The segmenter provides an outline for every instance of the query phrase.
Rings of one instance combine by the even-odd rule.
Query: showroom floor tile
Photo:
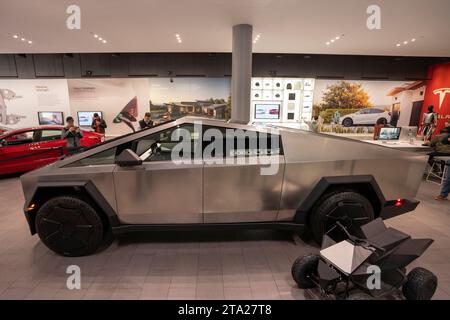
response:
[[[92,256],[75,258],[65,258],[50,252],[39,240],[37,236],[31,237],[22,212],[23,198],[18,178],[0,179],[0,280],[0,299],[299,299],[316,299],[320,296],[316,290],[301,290],[295,286],[290,274],[291,263],[300,255],[318,251],[317,247],[303,243],[296,245],[288,233],[267,231],[213,232],[173,232],[145,234],[122,235],[108,248]],[[435,272],[439,278],[439,286],[434,299],[450,299],[450,202],[439,202],[432,200],[439,191],[438,185],[423,182],[418,197],[421,203],[416,212],[391,219],[388,224],[417,237],[429,237],[435,239],[435,244],[412,266],[423,266]],[[69,265],[78,265],[81,270],[81,290],[69,290],[66,286],[67,275],[66,270]]]

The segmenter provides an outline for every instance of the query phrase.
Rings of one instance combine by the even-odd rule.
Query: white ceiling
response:
[[[232,25],[246,23],[254,25],[254,35],[261,33],[261,38],[254,46],[254,52],[393,55],[422,56],[450,56],[450,0],[160,0],[41,0],[37,1],[23,0],[0,0],[0,52],[6,53],[93,52],[231,52]],[[366,28],[366,7],[371,4],[381,5],[382,30],[371,31]],[[69,4],[78,4],[81,8],[81,30],[68,30],[65,25],[67,16],[66,9]],[[329,46],[325,44],[329,39],[342,34],[342,39]],[[416,42],[398,48],[395,44],[415,38]],[[104,44],[93,38],[93,32],[107,39],[108,43]],[[33,41],[32,45],[13,38],[14,34]],[[180,33],[183,42],[179,45],[175,38],[175,33]]]

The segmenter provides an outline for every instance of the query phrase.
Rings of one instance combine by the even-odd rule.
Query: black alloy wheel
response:
[[[90,254],[96,251],[102,242],[104,233],[104,227],[101,219],[97,212],[85,200],[70,196],[60,196],[48,200],[39,210],[37,214],[35,223],[37,232],[43,243],[50,249],[59,254],[66,256],[82,256]]]

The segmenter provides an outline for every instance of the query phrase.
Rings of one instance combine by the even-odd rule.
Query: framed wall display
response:
[[[303,97],[303,101],[308,102],[312,102],[313,100],[313,91],[304,91]]]
[[[281,79],[274,79],[273,82],[273,89],[276,90],[283,90],[283,80]]]
[[[269,104],[259,103],[255,105],[255,119],[263,120],[274,119],[279,119],[280,117],[280,112],[281,106],[282,105],[273,103]]]
[[[262,86],[263,81],[262,78],[252,78],[251,83],[251,88],[253,89],[257,89],[262,90],[263,88],[263,84]]]
[[[262,100],[263,98],[263,94],[262,90],[252,90],[252,99],[255,100]]]
[[[310,90],[310,91],[314,90],[314,87],[315,79],[304,79],[303,82],[303,89],[306,90]]]
[[[269,90],[273,89],[273,79],[271,78],[263,78],[263,89],[265,90]]]
[[[103,118],[102,113],[101,111],[79,111],[78,113],[77,111],[78,124],[80,127],[85,126],[91,126],[94,113],[98,113],[101,118]]]
[[[279,90],[274,90],[273,92],[272,99],[275,100],[282,100],[283,98],[283,91]]]
[[[38,113],[38,117],[39,125],[64,125],[64,123],[63,112],[47,111],[39,111]]]
[[[270,90],[264,90],[263,93],[263,100],[272,100],[272,91]]]
[[[315,79],[293,78],[267,78],[252,78],[252,87],[251,96],[252,120],[264,122],[282,123],[285,122],[291,123],[311,120]],[[262,105],[279,105],[279,110],[277,115],[272,109],[273,114],[269,113]]]

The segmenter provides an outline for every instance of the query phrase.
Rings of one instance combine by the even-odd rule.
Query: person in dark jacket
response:
[[[150,112],[146,112],[143,119],[139,121],[140,128],[141,130],[153,127],[154,124],[151,118],[151,114]]]
[[[69,153],[74,153],[81,150],[81,138],[83,137],[82,132],[79,127],[74,126],[74,121],[73,117],[69,116],[66,119],[66,125],[62,130],[61,134],[61,138],[66,140],[66,142],[67,148]]]
[[[107,127],[106,122],[100,117],[98,113],[94,113],[92,122],[91,127],[97,133],[105,134],[105,130]]]

